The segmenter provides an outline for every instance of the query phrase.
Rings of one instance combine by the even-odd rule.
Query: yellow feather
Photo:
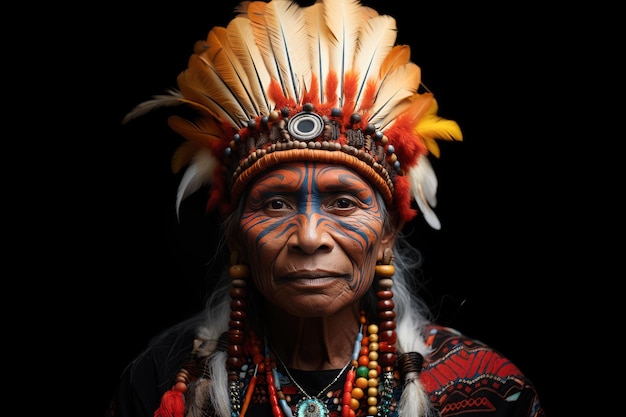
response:
[[[457,122],[436,116],[425,116],[420,122],[417,127],[416,130],[420,135],[426,138],[461,141],[463,140],[462,132]]]

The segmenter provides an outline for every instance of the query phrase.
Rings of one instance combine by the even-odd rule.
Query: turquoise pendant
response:
[[[329,411],[327,407],[323,402],[316,398],[304,398],[297,403],[296,410],[296,417],[329,417]]]

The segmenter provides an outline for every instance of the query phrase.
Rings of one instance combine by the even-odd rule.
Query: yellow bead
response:
[[[370,324],[367,329],[370,335],[378,333],[378,326],[375,324]]]
[[[232,278],[237,279],[243,279],[249,277],[249,267],[246,265],[239,264],[235,265],[232,265],[229,270],[229,273]]]
[[[379,349],[379,345],[378,342],[372,342],[370,343],[369,344],[369,348],[370,352],[375,351],[377,351]]]
[[[370,377],[372,378],[368,379],[368,386],[371,387],[378,387],[378,384],[379,382],[377,377]],[[370,372],[372,372],[371,370]],[[375,372],[374,370],[373,372]]]
[[[369,387],[367,391],[368,397],[377,397],[378,393],[378,391],[377,387]]]
[[[379,357],[379,355],[377,351],[370,351],[368,356],[371,362],[372,360],[377,361]]]
[[[359,408],[360,404],[358,400],[354,398],[353,397],[350,401],[350,408],[353,410],[357,410]]]
[[[377,369],[378,365],[378,362],[376,361],[370,361],[369,365],[368,363],[368,368],[371,369]]]
[[[378,373],[377,369],[370,369],[368,373],[368,377],[371,379],[378,378]]]
[[[390,277],[394,275],[395,271],[395,269],[393,265],[376,265],[375,270],[376,275],[386,277]]]
[[[375,406],[370,406],[368,409],[367,415],[369,416],[373,416],[377,415],[378,411],[378,408]]]
[[[375,397],[368,397],[367,402],[367,403],[369,406],[373,406],[377,405],[377,398]]]
[[[372,334],[368,337],[368,341],[371,342],[378,342],[379,338],[378,339],[378,334]]]

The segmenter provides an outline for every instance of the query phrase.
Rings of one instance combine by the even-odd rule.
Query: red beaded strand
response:
[[[393,371],[393,367],[396,361],[396,351],[395,344],[397,340],[395,320],[396,316],[394,303],[392,299],[394,293],[391,289],[393,282],[391,278],[395,271],[394,265],[376,265],[376,274],[379,276],[377,297],[378,297],[379,324],[380,328],[379,333],[379,362],[383,371]]]
[[[377,393],[378,404],[376,413],[368,412],[368,416],[373,416],[380,417],[387,416],[392,407],[393,383],[396,373],[394,368],[396,360],[396,349],[395,345],[397,341],[396,326],[395,320],[396,316],[392,290],[393,282],[392,277],[395,273],[395,269],[392,263],[393,256],[391,251],[385,252],[386,264],[376,266],[376,274],[378,277],[378,290],[376,294],[378,299],[378,312],[379,322],[378,343],[380,371],[379,373],[382,377],[382,391]]]

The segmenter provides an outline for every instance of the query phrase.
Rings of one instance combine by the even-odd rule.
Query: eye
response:
[[[350,199],[346,198],[338,198],[335,203],[336,207],[343,209],[350,208],[354,206],[354,204]]]
[[[334,211],[336,214],[343,215],[348,215],[352,213],[361,206],[358,201],[358,200],[351,196],[341,195],[331,199],[328,202],[326,209],[330,211]]]
[[[291,210],[292,206],[285,199],[277,198],[273,198],[266,201],[264,206],[266,211],[282,211]]]
[[[280,200],[273,200],[268,203],[269,208],[277,210],[283,209],[285,206],[285,202]]]

